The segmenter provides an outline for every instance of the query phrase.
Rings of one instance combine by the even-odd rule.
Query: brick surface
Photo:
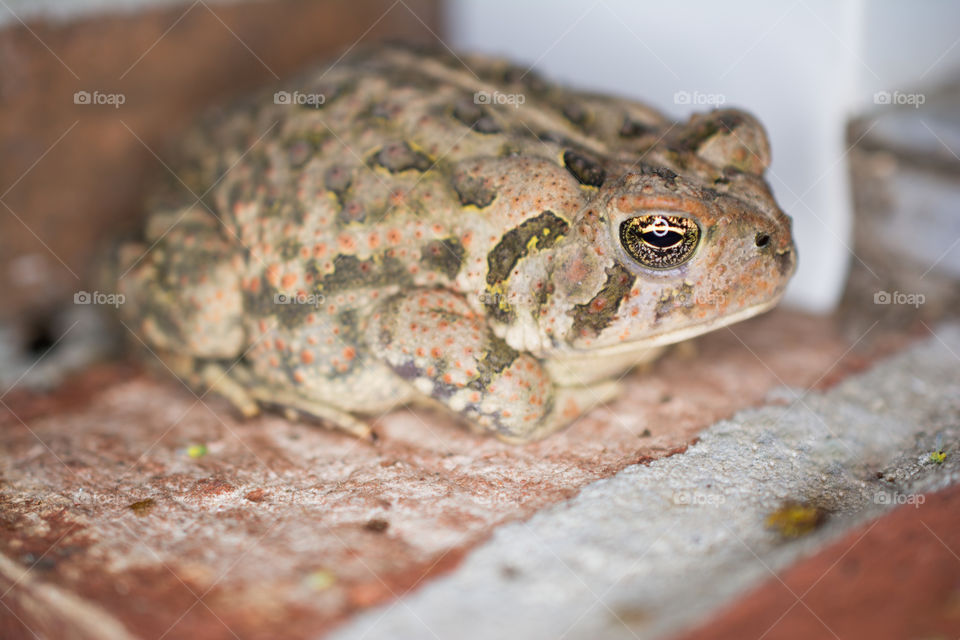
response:
[[[704,427],[745,407],[763,402],[776,387],[823,385],[867,366],[874,354],[864,354],[827,319],[780,311],[697,340],[695,349],[675,349],[650,369],[629,374],[623,398],[586,416],[567,431],[540,443],[517,447],[467,433],[441,415],[400,409],[375,421],[379,442],[369,445],[317,427],[270,416],[239,423],[217,398],[199,400],[174,382],[121,371],[117,380],[101,369],[101,391],[92,394],[88,384],[74,383],[52,397],[13,392],[3,400],[12,410],[0,414],[0,516],[5,533],[0,546],[9,566],[32,569],[2,601],[30,627],[51,628],[73,624],[74,609],[41,607],[40,586],[80,600],[79,611],[104,616],[143,636],[190,637],[274,637],[279,624],[288,637],[304,637],[342,621],[346,616],[402,594],[456,565],[465,552],[488,537],[494,527],[574,495],[583,485],[627,467],[684,450]],[[11,638],[27,635],[12,613],[0,609]]]

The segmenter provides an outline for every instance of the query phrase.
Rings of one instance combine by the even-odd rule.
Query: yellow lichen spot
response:
[[[810,533],[820,526],[826,520],[826,512],[819,508],[808,504],[790,502],[785,504],[768,516],[765,523],[767,528],[775,531],[785,538],[796,538],[804,536]]]
[[[207,454],[208,450],[205,444],[194,444],[189,446],[188,446],[186,451],[188,456],[195,459],[202,457]]]
[[[304,584],[313,591],[322,591],[328,589],[334,585],[336,581],[336,577],[334,573],[325,569],[320,569],[312,572],[304,578]]]
[[[946,453],[942,450],[938,450],[930,453],[930,460],[936,464],[944,464],[946,457]]]

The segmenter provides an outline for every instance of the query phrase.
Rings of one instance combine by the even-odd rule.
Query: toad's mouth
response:
[[[728,315],[719,317],[709,322],[689,326],[684,328],[621,343],[600,347],[576,349],[568,353],[569,358],[588,353],[592,356],[599,357],[615,355],[635,351],[645,351],[650,349],[680,342],[750,318],[768,311],[777,305],[784,293],[780,293],[772,298]]]

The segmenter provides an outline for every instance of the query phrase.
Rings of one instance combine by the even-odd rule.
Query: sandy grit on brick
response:
[[[626,396],[545,442],[519,447],[468,434],[438,414],[400,410],[375,421],[380,440],[373,446],[312,426],[269,416],[243,423],[235,420],[217,399],[198,400],[174,383],[139,376],[112,384],[85,405],[72,398],[49,398],[46,413],[40,399],[12,393],[5,400],[14,413],[1,415],[0,522],[8,533],[0,545],[11,566],[34,567],[2,601],[10,609],[0,609],[7,637],[28,636],[13,612],[30,627],[57,628],[78,612],[38,606],[45,585],[144,636],[189,637],[272,637],[280,627],[288,637],[304,637],[328,628],[358,610],[403,594],[437,573],[448,570],[498,524],[520,518],[574,494],[583,485],[633,464],[682,451],[705,426],[761,401],[780,384],[803,387],[838,379],[870,362],[826,320],[780,311],[698,340],[696,354],[675,351],[648,371],[628,375]],[[71,408],[57,414],[58,401]],[[18,579],[2,572],[8,584]]]

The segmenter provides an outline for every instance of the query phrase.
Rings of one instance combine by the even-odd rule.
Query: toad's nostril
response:
[[[770,241],[770,237],[768,233],[758,232],[755,237],[755,245],[759,248],[763,248],[767,246]]]

